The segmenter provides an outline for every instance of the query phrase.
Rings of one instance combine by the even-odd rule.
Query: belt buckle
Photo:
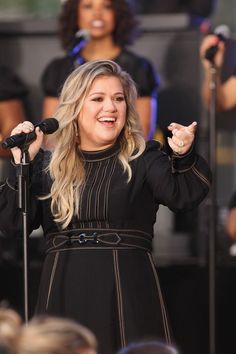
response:
[[[87,241],[91,241],[93,243],[97,243],[95,244],[99,243],[97,236],[97,232],[95,232],[91,235],[87,235],[86,233],[82,233],[78,235],[78,242],[81,244],[87,243]]]
[[[79,234],[78,238],[78,242],[81,244],[83,244],[87,242],[86,238],[85,240],[86,234],[84,233],[80,233],[82,234]]]

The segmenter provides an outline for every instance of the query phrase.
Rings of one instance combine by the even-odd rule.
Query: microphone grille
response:
[[[42,130],[44,134],[51,134],[55,132],[59,127],[59,125],[58,121],[54,118],[46,118],[48,119],[44,119],[39,125],[40,129]]]
[[[90,39],[90,32],[88,30],[84,29],[82,29],[78,30],[75,34],[75,38],[77,39],[81,39],[82,37],[85,41],[89,41]]]
[[[222,24],[222,25],[217,26],[214,31],[214,35],[215,34],[219,36],[222,36],[224,40],[225,39],[229,39],[229,38],[231,34],[230,28],[226,25]]]

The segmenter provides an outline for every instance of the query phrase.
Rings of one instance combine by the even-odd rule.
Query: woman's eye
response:
[[[121,102],[124,101],[124,97],[123,96],[119,96],[115,98],[115,101]]]
[[[112,4],[105,4],[104,7],[106,10],[110,10],[113,9]]]
[[[85,4],[81,4],[81,8],[84,9],[89,9],[93,6],[92,5],[91,3],[83,3]]]
[[[102,102],[103,98],[101,97],[96,97],[91,100],[97,102]]]

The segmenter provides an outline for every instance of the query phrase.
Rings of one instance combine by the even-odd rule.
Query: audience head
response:
[[[121,349],[120,350],[117,354],[180,354],[176,347],[167,344],[161,341],[157,340],[152,340],[154,341],[149,341],[135,342],[130,344],[126,347]]]
[[[83,10],[83,19],[88,16],[88,23],[91,23],[91,18],[98,20],[104,19],[104,16],[110,16],[113,23],[112,25],[111,32],[114,43],[123,48],[126,44],[131,44],[137,35],[138,22],[135,16],[134,7],[131,0],[90,0],[89,5],[87,0],[67,0],[63,3],[59,20],[59,33],[62,45],[65,50],[71,49],[75,40],[75,35],[80,29],[91,30],[90,26],[81,26],[80,21],[80,14]]]
[[[92,332],[83,326],[72,320],[54,317],[39,316],[32,319],[27,325],[22,327],[21,335],[19,336],[17,344],[17,354],[96,354],[97,346],[96,339]]]
[[[0,308],[0,354],[10,354],[14,353],[16,341],[17,336],[19,335],[22,322],[21,317],[13,310],[5,308]]]

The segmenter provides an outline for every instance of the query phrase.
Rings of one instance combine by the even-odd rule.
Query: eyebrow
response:
[[[90,96],[100,94],[101,95],[105,95],[105,92],[94,92],[88,95],[89,98]],[[116,92],[112,95],[118,95],[120,94],[124,95],[124,92],[120,91],[122,92]]]

